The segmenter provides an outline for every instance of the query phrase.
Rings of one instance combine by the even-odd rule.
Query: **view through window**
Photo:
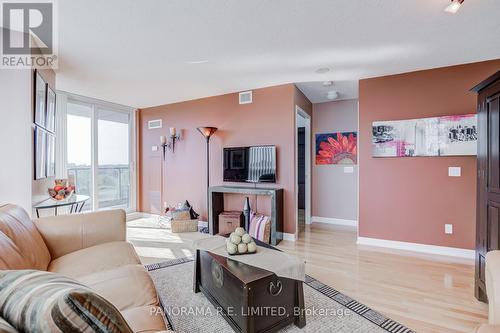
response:
[[[127,209],[131,208],[130,135],[131,113],[102,108],[96,105],[69,101],[67,105],[67,166],[68,176],[75,184],[77,194],[88,195],[91,199],[84,205],[84,210],[94,210],[106,208],[120,208]]]

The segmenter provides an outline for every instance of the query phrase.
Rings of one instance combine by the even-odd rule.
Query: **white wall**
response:
[[[32,199],[31,187],[32,183],[32,147],[31,90],[31,70],[5,69],[0,69],[0,203],[13,203],[21,206],[31,213]]]

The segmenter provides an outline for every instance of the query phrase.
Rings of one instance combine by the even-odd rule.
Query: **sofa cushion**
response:
[[[76,279],[91,288],[109,301],[120,310],[123,310],[135,307],[150,305],[158,305],[158,300],[154,284],[143,265],[127,265],[120,267],[79,277]]]
[[[21,207],[8,204],[0,205],[0,269],[33,269],[46,270],[51,258],[49,251],[36,227],[26,212]]]
[[[83,285],[67,277],[57,274],[34,270],[6,270],[0,272],[0,316],[16,329],[23,332],[121,332],[128,333],[132,331],[119,311],[110,303]]]
[[[163,314],[159,307],[155,306],[143,306],[122,311],[123,316],[131,328],[133,332],[147,333],[151,332],[166,331],[167,329],[165,323]]]
[[[140,260],[131,244],[122,240],[117,242],[111,242],[98,245],[87,248],[70,253],[58,258],[50,263],[48,269],[49,271],[59,273],[74,278],[81,277],[92,273],[105,271],[125,265],[134,264],[140,264]]]

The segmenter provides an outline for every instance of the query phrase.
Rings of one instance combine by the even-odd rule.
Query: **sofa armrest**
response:
[[[489,325],[500,325],[500,251],[489,251],[486,256],[486,266],[485,270],[486,280],[486,289],[489,305]]]
[[[42,236],[49,250],[53,260],[69,253],[92,246],[108,242],[126,240],[126,216],[124,211],[120,209],[118,210],[111,210],[89,213],[65,215],[46,217],[34,220],[34,222]]]
[[[500,325],[482,325],[474,331],[476,332],[474,333],[496,333],[500,332]]]

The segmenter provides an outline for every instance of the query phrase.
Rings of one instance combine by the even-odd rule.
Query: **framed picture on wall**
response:
[[[54,91],[47,85],[47,99],[46,124],[45,128],[49,131],[51,132],[55,132],[55,124],[56,102],[56,95]]]
[[[34,176],[35,180],[46,178],[47,156],[46,150],[47,144],[47,132],[43,129],[35,125],[34,137],[35,141],[34,163],[35,161],[34,170]]]
[[[336,133],[316,134],[316,155],[315,159],[317,165],[343,164],[352,165],[357,164],[357,132],[338,132]]]
[[[47,177],[51,177],[55,176],[55,153],[56,145],[55,147],[56,142],[55,135],[48,133],[46,135],[46,157],[47,155],[46,162],[46,175]]]
[[[34,91],[35,97],[34,95],[35,102],[34,100],[35,105],[34,116],[34,123],[39,126],[46,127],[46,110],[47,88],[47,84],[38,71],[35,71],[35,84]]]
[[[477,114],[466,114],[464,115],[457,115],[393,121],[377,121],[372,123],[372,157],[380,157],[447,156],[472,156],[477,154]]]

